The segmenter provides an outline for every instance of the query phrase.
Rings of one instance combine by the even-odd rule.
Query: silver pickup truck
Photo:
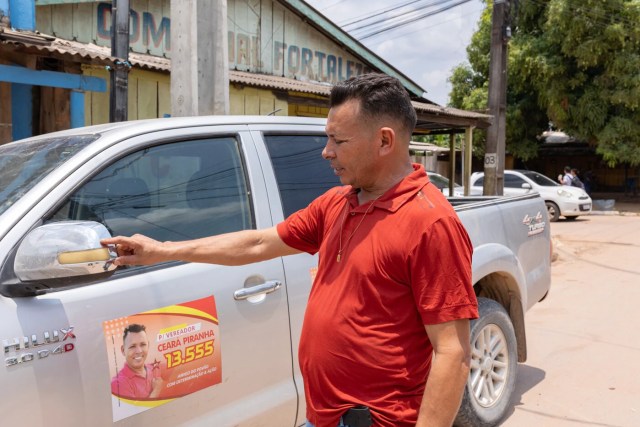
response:
[[[113,248],[102,248],[98,242],[105,236],[141,233],[163,241],[188,239],[245,229],[271,227],[339,182],[320,154],[325,142],[324,120],[284,117],[241,117],[174,118],[104,125],[49,134],[0,146],[0,334],[4,363],[0,370],[0,412],[3,426],[105,426],[110,424],[144,426],[302,426],[305,416],[302,381],[297,360],[297,348],[306,301],[316,271],[317,257],[303,254],[237,267],[172,262],[148,267],[113,268]],[[534,195],[509,198],[450,198],[474,243],[473,278],[480,305],[481,318],[472,323],[472,368],[457,425],[496,425],[510,409],[518,362],[526,359],[525,312],[549,292],[551,244],[545,205],[541,197]],[[129,366],[136,363],[147,366],[154,378],[135,378]],[[138,336],[143,330],[148,342],[133,348],[124,335]],[[153,393],[142,391],[153,382]]]

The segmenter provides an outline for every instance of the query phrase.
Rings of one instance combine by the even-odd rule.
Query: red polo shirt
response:
[[[111,385],[112,394],[120,397],[138,400],[144,400],[148,398],[152,390],[153,370],[153,364],[147,364],[145,366],[147,375],[144,377],[135,373],[126,363],[124,366],[112,380]]]
[[[359,206],[356,191],[349,186],[333,188],[311,203],[307,208],[293,214],[277,227],[279,235],[287,245],[312,254],[319,252],[318,272],[309,297],[299,349],[299,360],[304,378],[308,420],[318,427],[336,427],[342,413],[351,406],[363,404],[371,408],[375,426],[396,427],[414,427],[431,363],[432,347],[423,325],[477,317],[477,303],[471,281],[471,263],[472,247],[467,234],[453,209],[441,192],[432,184],[421,166],[414,164],[414,171],[376,201]],[[342,261],[337,262],[342,224]]]

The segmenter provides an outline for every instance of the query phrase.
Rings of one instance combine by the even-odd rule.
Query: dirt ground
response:
[[[511,413],[502,425],[509,427],[543,426],[548,427],[583,426],[630,427],[640,426],[640,251],[640,203],[618,204],[617,213],[599,214],[581,217],[574,221],[561,220],[550,225],[555,248],[556,258],[552,266],[552,288],[547,298],[532,308],[527,314],[528,361],[518,367],[518,379]]]

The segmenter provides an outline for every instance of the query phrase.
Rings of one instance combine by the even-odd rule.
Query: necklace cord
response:
[[[345,242],[343,247],[342,239],[343,233],[343,227],[346,220],[347,211],[348,211],[349,202],[347,199],[345,206],[343,210],[342,220],[340,224],[339,243],[339,248],[336,260],[339,264],[343,252],[356,232],[362,224],[367,215],[373,208],[375,203],[382,195],[380,195],[373,200],[367,208],[358,224],[348,237]]]

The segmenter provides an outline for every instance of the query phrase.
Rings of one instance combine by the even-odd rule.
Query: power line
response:
[[[566,4],[567,9],[575,14],[579,14],[584,16],[594,28],[605,29],[610,26],[616,24],[631,26],[636,24],[629,19],[621,16],[615,17],[605,12],[596,11],[591,9],[586,9],[581,5]],[[360,40],[368,38],[383,32],[389,31],[409,24],[425,17],[432,16],[432,13],[428,13],[412,19],[408,19],[397,24],[379,28],[377,31],[358,37]],[[520,0],[521,3],[527,2],[543,6],[549,5],[545,0]],[[439,13],[463,3],[459,3],[454,5],[437,10],[433,14]],[[393,39],[418,31],[426,29],[424,27],[417,30],[405,33],[395,37]],[[435,26],[441,23],[434,25]]]
[[[349,26],[358,23],[384,14],[407,6],[411,4],[416,3],[423,0],[413,0],[408,2],[400,4],[396,6],[389,9],[384,8],[374,12],[374,13],[366,15],[362,15],[358,17],[351,21],[346,22],[340,25],[343,27]]]
[[[461,0],[457,2],[450,5],[445,6],[441,8],[418,16],[414,18],[405,20],[405,21],[396,24],[385,26],[378,30],[376,30],[362,36],[357,37],[360,41],[374,36],[390,30],[396,29],[403,26],[410,24],[417,21],[443,12],[468,2],[472,0]]]
[[[341,3],[346,0],[339,0],[334,3],[327,6],[318,10],[324,11],[329,9]]]
[[[399,38],[412,34],[419,31],[425,31],[430,29],[455,20],[460,18],[459,17],[455,17],[450,19],[444,20],[432,25],[426,26],[421,27],[414,30],[409,31],[390,37],[386,37],[385,41],[393,40]],[[481,12],[480,13],[484,10],[484,6],[482,9],[471,10],[466,13],[461,14],[460,17],[471,15]]]
[[[389,22],[403,17],[407,18],[409,14],[410,15],[414,14],[420,10],[447,3],[453,0],[437,0],[432,2],[415,9],[391,16],[390,18],[385,18],[374,21],[349,30],[350,32],[354,32],[374,26],[378,24],[386,22],[390,25],[393,25]],[[386,12],[382,12],[375,15],[378,16]],[[391,10],[398,9],[396,8]],[[399,6],[401,7],[405,5]],[[366,20],[367,18],[363,19]]]

